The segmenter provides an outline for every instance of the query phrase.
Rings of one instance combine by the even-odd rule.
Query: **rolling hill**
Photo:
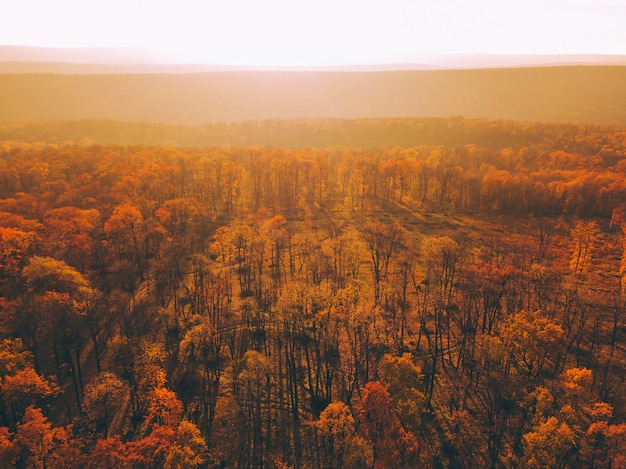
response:
[[[104,74],[0,74],[0,119],[7,121],[32,121],[86,119],[109,119],[127,121],[153,121],[189,125],[208,122],[249,120],[334,117],[338,118],[447,116],[571,123],[626,124],[626,66],[559,66],[516,68],[452,70],[414,70],[369,72],[271,71],[242,71],[199,73]]]

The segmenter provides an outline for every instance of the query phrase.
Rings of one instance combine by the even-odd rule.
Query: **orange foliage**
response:
[[[361,402],[361,411],[360,416],[363,422],[366,436],[372,443],[374,454],[374,467],[383,468],[392,468],[413,467],[414,460],[418,452],[418,444],[413,434],[405,431],[393,409],[393,402],[387,390],[378,382],[368,382],[363,391],[363,396]]]

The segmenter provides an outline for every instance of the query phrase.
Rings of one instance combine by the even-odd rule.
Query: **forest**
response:
[[[450,118],[275,120],[184,127],[168,124],[74,121],[8,123],[0,127],[0,467],[37,468],[511,468],[626,468],[626,127]]]

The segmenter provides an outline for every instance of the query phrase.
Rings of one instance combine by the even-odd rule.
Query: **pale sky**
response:
[[[411,62],[422,56],[441,54],[626,54],[626,0],[245,0],[0,0],[0,44],[57,47],[121,47],[148,50],[179,62],[245,65],[325,65]]]

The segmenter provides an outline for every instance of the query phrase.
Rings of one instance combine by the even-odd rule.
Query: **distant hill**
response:
[[[377,71],[500,68],[575,65],[626,65],[626,55],[502,55],[480,54],[440,55],[416,56],[413,60],[402,63],[356,64],[305,67],[273,66],[267,67],[220,64],[192,64],[174,63],[169,59],[141,50],[117,48],[53,48],[7,45],[0,45],[0,73],[116,74],[137,73],[190,73],[226,71]]]
[[[564,66],[528,68],[367,72],[286,72],[254,71],[172,74],[102,74],[98,75],[26,74],[0,74],[0,119],[11,121],[73,120],[78,119],[107,119],[127,121],[156,121],[175,124],[193,125],[206,122],[325,117],[346,118],[409,117],[431,116],[435,117],[464,116],[470,118],[505,119],[528,121],[611,124],[626,125],[626,66]]]
[[[246,71],[323,72],[357,72],[390,71],[433,70],[446,69],[446,67],[425,63],[367,64],[361,65],[302,67],[275,66],[271,67],[257,67],[229,65],[181,64],[154,63],[128,64],[112,64],[61,62],[15,61],[0,61],[0,74],[45,73],[71,75],[102,74],[178,74],[224,72]]]

